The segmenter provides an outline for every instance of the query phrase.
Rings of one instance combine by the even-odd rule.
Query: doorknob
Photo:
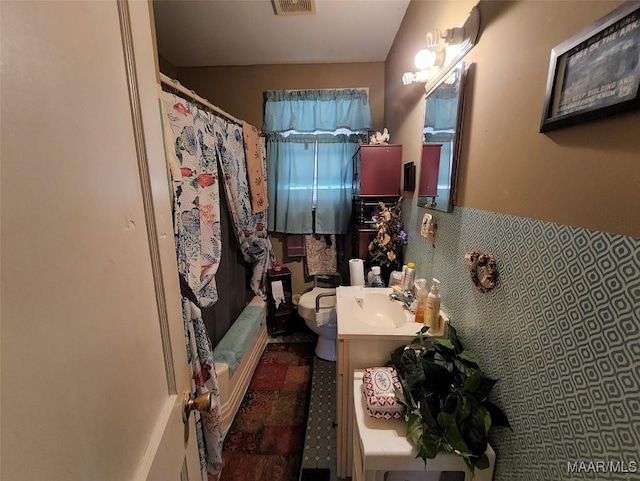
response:
[[[211,412],[211,391],[207,392],[200,395],[195,398],[192,398],[190,392],[185,391],[183,401],[183,411],[182,415],[183,423],[186,424],[192,411],[195,410],[202,412]]]

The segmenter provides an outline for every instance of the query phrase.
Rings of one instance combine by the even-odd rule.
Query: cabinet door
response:
[[[364,196],[398,196],[400,192],[402,145],[361,145],[359,154],[360,162],[359,170],[360,174],[359,182],[360,186],[359,195]]]
[[[422,148],[422,153],[420,169],[419,191],[418,195],[428,197],[436,197],[438,193],[438,182],[440,161],[442,145],[440,144],[425,144]]]

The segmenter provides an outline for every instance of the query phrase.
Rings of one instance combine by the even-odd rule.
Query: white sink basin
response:
[[[390,288],[363,288],[364,299],[360,300],[353,297],[340,295],[339,287],[336,303],[339,339],[372,338],[393,338],[413,336],[422,328],[424,324],[414,322],[414,315],[407,310],[402,302],[389,299],[389,294],[394,291]]]
[[[395,329],[407,324],[406,311],[401,302],[389,300],[389,293],[368,292],[365,296],[362,305],[359,309],[355,309],[355,317],[359,321],[372,326],[388,329]]]

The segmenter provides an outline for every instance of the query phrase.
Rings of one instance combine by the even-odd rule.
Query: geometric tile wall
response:
[[[403,259],[416,262],[416,277],[439,278],[442,310],[448,314],[464,345],[477,354],[487,375],[500,379],[492,393],[493,400],[504,409],[514,430],[493,429],[490,440],[497,454],[495,481],[551,481],[581,479],[602,480],[640,480],[640,239],[456,206],[451,214],[430,211],[438,225],[436,247],[429,244],[420,234],[421,218],[426,211],[413,205],[414,201],[406,200],[403,206],[403,216],[410,240]],[[499,273],[498,284],[492,291],[482,294],[472,285],[463,255],[470,249],[484,249],[496,257]],[[581,472],[571,471],[567,463],[584,462]]]

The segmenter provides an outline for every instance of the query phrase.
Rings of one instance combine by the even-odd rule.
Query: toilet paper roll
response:
[[[349,262],[350,284],[353,286],[365,286],[364,269],[364,263],[362,259],[350,259]]]
[[[280,304],[284,304],[285,298],[283,286],[282,281],[278,280],[279,281],[271,281],[271,290],[273,299],[275,304],[275,308],[278,309]]]

